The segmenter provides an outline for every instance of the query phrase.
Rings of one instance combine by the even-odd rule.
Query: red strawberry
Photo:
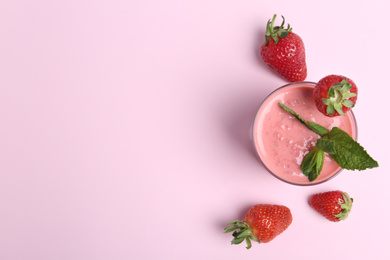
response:
[[[353,201],[346,192],[338,191],[328,191],[330,192],[321,193],[312,195],[309,199],[309,204],[318,212],[326,218],[331,221],[336,222],[346,219],[348,215],[351,210]]]
[[[305,48],[302,39],[296,34],[292,32],[289,23],[286,29],[283,28],[285,20],[282,15],[283,21],[281,26],[273,26],[276,16],[274,14],[272,21],[268,21],[266,30],[265,41],[261,48],[261,56],[265,63],[290,82],[302,81],[306,79],[307,73],[307,69],[305,57]]]
[[[251,248],[251,240],[258,242],[267,243],[286,230],[292,222],[292,216],[289,208],[279,205],[258,204],[252,207],[247,213],[243,221],[235,221],[228,223],[231,227],[226,228],[224,232],[226,233],[234,231],[233,234],[234,238],[231,243],[234,244],[239,244],[245,240],[247,244],[247,249]]]
[[[337,75],[330,75],[321,79],[316,85],[313,92],[313,97],[316,105],[319,111],[325,115],[330,117],[342,115],[345,115],[345,112],[349,111],[356,104],[358,91],[357,87],[354,82],[350,79],[343,76]]]

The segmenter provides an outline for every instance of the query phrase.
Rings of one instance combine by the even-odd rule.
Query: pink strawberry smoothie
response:
[[[307,82],[300,82],[287,85],[278,89],[269,95],[261,105],[254,121],[253,130],[253,138],[255,149],[266,168],[274,175],[278,178],[289,183],[300,185],[311,185],[321,183],[335,176],[342,169],[326,154],[325,160],[322,172],[315,181],[310,182],[300,169],[303,158],[315,145],[315,143],[319,136],[310,130],[298,120],[290,114],[284,111],[278,104],[278,101],[295,111],[308,122],[312,121],[321,125],[330,130],[334,127],[339,127],[356,139],[357,132],[355,119],[352,112],[347,112],[346,116],[328,117],[318,111],[313,100],[312,94],[315,83]]]

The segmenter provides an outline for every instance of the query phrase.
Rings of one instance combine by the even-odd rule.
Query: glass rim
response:
[[[256,112],[254,119],[252,123],[251,132],[252,144],[255,152],[259,160],[267,171],[272,175],[278,179],[286,183],[298,186],[312,186],[324,183],[332,179],[341,173],[344,169],[339,166],[339,169],[331,176],[320,181],[315,182],[303,183],[298,183],[287,180],[279,176],[270,170],[261,158],[259,153],[256,147],[255,138],[255,133],[254,128],[256,127],[255,122],[259,115],[260,111],[262,107],[265,103],[273,94],[282,89],[294,85],[300,84],[304,84],[313,85],[313,88],[318,83],[309,81],[300,81],[286,84],[279,87],[274,90],[264,98]],[[356,118],[352,110],[350,110],[346,113],[349,113],[351,118],[352,123],[354,127],[355,133],[354,140],[358,140],[358,128]]]

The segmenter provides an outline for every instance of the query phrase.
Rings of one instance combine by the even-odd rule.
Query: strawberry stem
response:
[[[226,225],[230,225],[230,227],[225,228],[224,233],[228,233],[234,231],[232,235],[233,235],[234,238],[232,239],[231,244],[239,244],[243,242],[245,240],[247,245],[246,249],[250,249],[252,245],[251,240],[261,243],[259,239],[253,235],[253,231],[251,227],[246,223],[242,221],[234,221],[229,223]]]
[[[336,111],[341,115],[345,116],[345,115],[342,109],[343,106],[350,108],[354,107],[354,103],[348,98],[355,97],[356,95],[357,94],[349,92],[352,87],[352,86],[345,77],[342,81],[330,87],[328,93],[328,98],[323,98],[322,100],[325,105],[327,105],[327,107],[326,111],[328,115],[333,115]]]
[[[274,28],[274,23],[277,16],[275,13],[272,19],[273,20],[268,20],[266,28],[265,41],[264,45],[267,45],[270,37],[271,38],[273,39],[275,44],[277,44],[278,43],[280,38],[283,38],[288,36],[288,33],[292,31],[292,29],[288,23],[287,29],[284,29],[284,27],[285,19],[283,15],[282,18],[283,20],[280,26],[275,26]]]
[[[339,203],[339,204],[342,209],[342,211],[338,214],[334,216],[338,218],[338,220],[343,220],[347,218],[351,210],[353,202],[353,199],[349,197],[349,196],[345,191],[344,193],[343,191],[342,196],[344,200],[344,203]]]

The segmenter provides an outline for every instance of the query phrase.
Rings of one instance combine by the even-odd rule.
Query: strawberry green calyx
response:
[[[273,20],[268,20],[267,26],[266,29],[265,40],[266,38],[264,45],[267,45],[268,43],[268,37],[271,37],[274,41],[276,45],[278,43],[280,38],[283,38],[288,36],[288,33],[292,31],[292,28],[290,28],[290,24],[289,23],[286,29],[284,29],[285,18],[282,16],[283,20],[281,25],[279,26],[275,26],[274,28],[274,23],[277,15],[275,14],[272,19]]]
[[[348,82],[346,78],[344,78],[341,82],[336,84],[329,88],[328,94],[328,98],[324,98],[322,99],[323,103],[327,105],[327,109],[326,110],[327,114],[332,115],[337,111],[340,115],[345,115],[342,109],[343,106],[350,108],[354,107],[354,103],[348,98],[355,97],[357,93],[351,93],[350,91],[352,87],[352,85]]]
[[[259,243],[260,243],[260,241],[257,237],[253,235],[253,231],[251,227],[250,227],[248,223],[241,221],[234,221],[229,223],[226,225],[230,225],[230,227],[227,227],[224,231],[224,233],[228,233],[234,231],[232,235],[234,237],[230,244],[239,244],[245,240],[247,245],[246,249],[250,249],[252,245],[251,240],[255,241]]]
[[[342,210],[340,213],[335,215],[335,217],[337,217],[339,221],[343,220],[347,218],[351,210],[353,202],[353,199],[349,197],[349,196],[346,192],[342,192],[343,200],[344,198],[344,203],[342,203],[340,202],[339,204]]]

